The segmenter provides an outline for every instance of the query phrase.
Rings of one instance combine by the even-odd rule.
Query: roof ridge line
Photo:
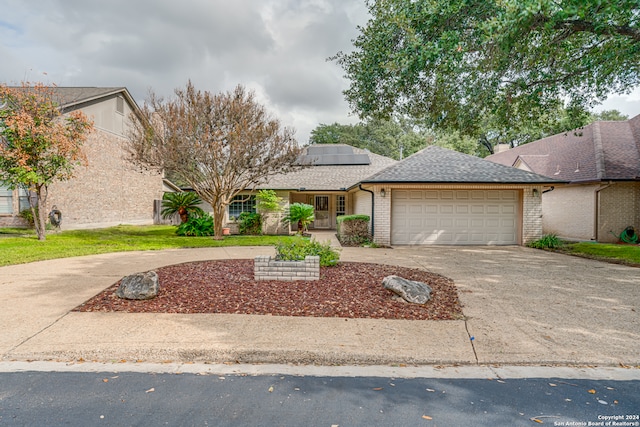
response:
[[[597,179],[602,179],[606,176],[605,172],[605,168],[604,153],[602,145],[602,141],[599,122],[592,122],[592,127],[593,137],[596,165],[596,173]]]

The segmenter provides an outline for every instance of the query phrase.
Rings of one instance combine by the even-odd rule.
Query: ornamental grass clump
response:
[[[321,243],[315,240],[309,240],[301,237],[289,242],[283,242],[276,245],[276,259],[286,261],[299,261],[304,260],[306,256],[320,256],[320,267],[326,267],[333,266],[337,264],[340,258],[339,250],[331,247],[330,242]]]
[[[556,249],[562,246],[562,241],[554,234],[548,234],[535,241],[529,243],[528,246],[533,248],[540,249]]]

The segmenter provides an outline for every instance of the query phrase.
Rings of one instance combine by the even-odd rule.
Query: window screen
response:
[[[0,186],[0,214],[13,214],[13,191],[5,187]]]
[[[240,195],[236,195],[233,200],[228,207],[228,211],[229,217],[233,217],[237,218],[242,212],[247,212],[256,213],[256,203],[255,196]]]

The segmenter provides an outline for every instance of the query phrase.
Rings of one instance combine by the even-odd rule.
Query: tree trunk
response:
[[[37,203],[37,216],[36,213],[36,207],[32,205],[32,200],[31,196],[28,191],[29,204],[31,208],[34,220],[34,225],[39,241],[43,241],[46,240],[46,207],[47,189],[43,187],[36,187]]]
[[[214,240],[223,240],[223,223],[225,211],[225,206],[218,203],[213,205],[214,227]]]
[[[181,207],[178,211],[181,221],[181,223],[186,223],[188,220],[189,219],[187,210],[186,209]]]

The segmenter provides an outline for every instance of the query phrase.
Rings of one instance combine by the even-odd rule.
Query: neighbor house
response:
[[[616,242],[624,229],[629,226],[639,229],[640,225],[640,115],[626,121],[597,121],[583,128],[549,137],[491,155],[486,160],[566,181],[568,184],[546,186],[543,192],[543,233],[555,234],[562,238],[578,240],[590,240],[602,242]]]
[[[316,218],[311,229],[335,229],[337,216],[348,214],[365,214],[371,217],[371,231],[375,242],[382,245],[437,244],[451,245],[524,244],[542,236],[541,195],[543,188],[561,181],[434,146],[429,147],[401,161],[397,161],[346,145],[313,145],[306,148],[301,161],[309,166],[296,172],[275,176],[259,188],[274,189],[283,198],[285,210],[290,203],[301,202],[314,205]],[[255,201],[240,194],[237,202],[230,204],[228,214],[235,217],[241,210],[255,210]]]
[[[162,198],[163,182],[161,172],[138,169],[129,160],[125,147],[130,120],[140,110],[126,88],[70,87],[55,87],[54,95],[64,115],[79,109],[94,121],[94,131],[83,145],[88,164],[75,167],[75,176],[71,180],[52,183],[49,188],[47,212],[54,207],[62,213],[62,228],[94,228],[125,224],[153,224],[154,200]],[[26,226],[19,213],[28,207],[27,195],[22,189],[10,190],[5,186],[0,186],[0,226]]]

